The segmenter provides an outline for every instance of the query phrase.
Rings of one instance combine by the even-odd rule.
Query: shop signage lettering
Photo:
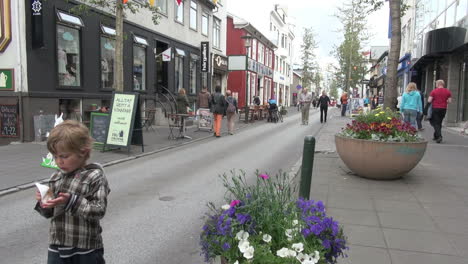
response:
[[[32,41],[32,46],[35,48],[39,48],[44,46],[44,39],[43,35],[44,35],[43,25],[42,4],[42,0],[31,0],[31,13]]]
[[[209,70],[209,42],[201,42],[201,72],[208,72]]]
[[[0,105],[0,136],[3,137],[18,137],[19,135],[19,129],[18,108],[16,104],[14,105]]]
[[[137,94],[114,93],[111,114],[107,136],[106,144],[110,145],[123,146],[128,146],[133,126],[132,127],[135,115],[135,111],[137,99]]]
[[[225,71],[229,70],[228,69],[228,62],[227,58],[217,54],[214,54],[213,57],[214,64],[214,68],[219,69]]]

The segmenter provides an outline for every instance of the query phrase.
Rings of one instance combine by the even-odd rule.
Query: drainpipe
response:
[[[22,38],[23,34],[20,34],[23,32],[21,28],[20,18],[19,16],[21,8],[21,3],[25,4],[24,3],[24,1],[17,1],[17,6],[16,10],[17,14],[16,16],[17,32],[16,32],[18,37],[19,35],[21,39],[18,39],[17,43],[17,56],[20,60],[18,67],[19,73],[17,74],[18,78],[18,83],[19,85],[17,86],[19,97],[19,113],[21,122],[20,125],[20,142],[24,142],[24,127],[25,123],[24,119],[23,102],[23,98],[22,94],[23,88],[23,73],[22,69],[23,69],[21,61],[23,59],[21,50]]]

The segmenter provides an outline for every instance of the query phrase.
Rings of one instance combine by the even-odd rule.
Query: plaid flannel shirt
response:
[[[52,175],[49,181],[49,186],[56,197],[59,192],[72,194],[67,204],[48,209],[40,207],[39,202],[34,209],[47,218],[52,218],[49,235],[49,241],[51,245],[55,245],[73,247],[85,249],[96,249],[103,248],[102,236],[101,235],[102,229],[100,225],[100,219],[105,215],[107,203],[107,196],[110,191],[102,166],[98,164],[91,164],[70,173],[57,172]]]

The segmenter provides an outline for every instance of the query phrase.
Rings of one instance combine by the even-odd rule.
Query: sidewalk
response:
[[[353,174],[343,163],[336,152],[334,136],[351,119],[340,117],[335,114],[322,129],[317,139],[311,190],[311,199],[323,201],[326,205],[328,214],[344,226],[344,230],[349,242],[349,257],[339,261],[340,264],[348,263],[359,264],[411,264],[468,263],[468,196],[465,191],[468,184],[468,177],[460,175],[463,165],[454,168],[455,172],[448,169],[458,161],[452,160],[448,164],[445,159],[433,160],[433,157],[440,157],[440,153],[447,153],[448,148],[454,148],[466,155],[454,154],[459,156],[459,162],[467,158],[465,145],[463,149],[458,146],[429,143],[425,157],[417,167],[401,179],[393,181],[379,181],[364,179]]]
[[[0,146],[0,153],[2,153],[0,161],[0,196],[12,192],[29,188],[37,181],[47,179],[53,171],[52,169],[41,167],[42,158],[46,156],[48,152],[45,142],[31,142],[32,143],[9,144],[11,145]],[[144,152],[141,152],[141,146],[131,146],[130,156],[126,149],[103,152],[95,149],[92,153],[90,161],[100,163],[106,166],[149,155],[158,152],[206,139],[213,138],[213,132],[205,130],[199,130],[196,125],[187,128],[186,135],[192,137],[192,139],[169,139],[169,127],[152,127],[155,129],[143,130]],[[266,120],[255,121],[247,124],[242,121],[237,120],[235,125],[237,130],[264,124]],[[227,128],[226,119],[224,117],[222,125],[222,136],[227,136]],[[297,112],[295,106],[288,109],[288,116]]]

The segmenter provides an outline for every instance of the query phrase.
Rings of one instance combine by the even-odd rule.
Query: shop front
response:
[[[214,88],[218,86],[222,88],[223,94],[225,91],[227,86],[228,64],[228,58],[222,55],[218,54],[213,53],[215,54],[212,54],[213,71],[212,86]]]

